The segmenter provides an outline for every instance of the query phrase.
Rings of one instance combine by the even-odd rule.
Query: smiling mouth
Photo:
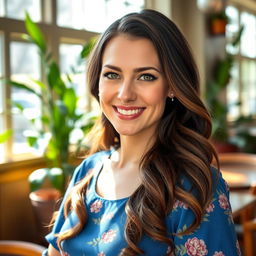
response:
[[[137,117],[141,115],[141,113],[146,109],[143,107],[129,107],[113,106],[115,111],[119,114],[119,116],[127,117],[128,118],[132,118],[132,119]]]

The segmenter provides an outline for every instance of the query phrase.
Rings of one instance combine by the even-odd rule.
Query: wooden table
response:
[[[222,174],[224,178],[227,182],[232,190],[247,189],[256,184],[256,154],[236,153],[225,153],[223,154],[219,154],[220,167]]]
[[[243,223],[248,219],[253,207],[256,205],[256,196],[251,194],[250,192],[230,192],[230,202],[232,209],[233,214],[233,218],[239,217],[240,215],[241,219],[241,223]]]
[[[231,166],[229,166],[229,168],[222,167],[221,172],[223,177],[229,185],[231,190],[248,189],[252,186],[256,185],[256,169],[254,170],[252,170],[244,168],[243,170],[234,168]],[[236,166],[237,168],[239,167],[237,166]]]

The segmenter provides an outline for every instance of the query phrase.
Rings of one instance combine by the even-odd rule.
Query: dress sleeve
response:
[[[70,182],[63,198],[59,209],[58,214],[55,221],[52,229],[50,233],[45,237],[48,242],[56,249],[59,250],[57,244],[57,239],[55,235],[59,233],[63,225],[65,220],[64,213],[64,208],[65,200],[66,202],[68,196],[75,184],[85,176],[90,167],[87,163],[89,161],[85,160],[76,168]]]
[[[219,178],[218,183],[214,192],[213,200],[208,207],[200,225],[194,232],[187,235],[180,236],[178,235],[173,235],[173,239],[175,248],[175,255],[178,256],[231,256],[240,256],[241,254],[235,231],[229,199],[229,191],[226,183],[221,176]],[[172,234],[186,230],[190,226],[194,219],[194,214],[185,204],[179,201],[175,201],[174,208],[169,217],[168,227]]]

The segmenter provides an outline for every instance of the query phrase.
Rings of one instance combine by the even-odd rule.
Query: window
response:
[[[139,10],[143,8],[144,4],[144,0],[94,0],[92,4],[92,0],[78,0],[74,1],[66,0],[57,0],[57,14],[58,12],[57,25],[67,27],[78,29],[85,29],[91,31],[100,32],[104,31],[107,26],[115,20],[120,17],[127,13],[134,12]]]
[[[26,10],[34,21],[40,22],[40,26],[46,37],[47,43],[60,67],[64,80],[66,72],[71,75],[81,98],[79,102],[79,107],[83,113],[89,109],[93,108],[93,103],[90,99],[85,83],[84,64],[80,71],[77,61],[78,57],[83,45],[93,36],[97,36],[99,32],[101,32],[114,20],[127,13],[141,10],[144,6],[144,0],[97,0],[93,1],[85,0],[75,0],[77,1],[63,0],[48,1],[40,0],[0,0],[0,77],[10,78],[18,82],[23,82],[42,78],[40,58],[34,45],[22,38],[22,33],[25,33],[24,22],[24,17]],[[10,128],[13,132],[13,138],[4,144],[0,144],[0,163],[10,161],[8,160],[22,159],[35,156],[33,151],[28,146],[24,135],[29,130],[33,132],[34,127],[26,117],[31,118],[41,113],[41,108],[40,103],[36,97],[23,90],[2,86],[0,86],[0,132]],[[20,110],[20,104],[24,106],[24,114]],[[74,69],[79,72],[73,72]]]
[[[227,88],[228,117],[228,121],[233,121],[242,116],[251,116],[256,117],[256,74],[256,47],[255,49],[256,41],[256,15],[247,11],[239,9],[233,6],[229,6],[226,11],[230,19],[230,23],[227,27],[227,35],[228,37],[239,30],[239,28],[243,23],[244,28],[239,47],[234,48],[229,44],[227,44],[227,51],[235,56],[235,63],[232,68],[231,74],[232,74],[230,83]]]
[[[41,20],[41,15],[40,0],[0,0],[0,16],[7,16],[5,17],[16,19],[23,20],[25,16],[25,12],[27,11],[30,15],[33,20],[37,22]]]

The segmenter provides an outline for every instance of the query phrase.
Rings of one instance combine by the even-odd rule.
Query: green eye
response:
[[[104,74],[104,78],[105,77],[112,80],[120,78],[119,77],[119,75],[113,72],[108,72]]]
[[[156,80],[156,77],[150,74],[144,74],[140,76],[140,80],[147,81],[152,81]]]

